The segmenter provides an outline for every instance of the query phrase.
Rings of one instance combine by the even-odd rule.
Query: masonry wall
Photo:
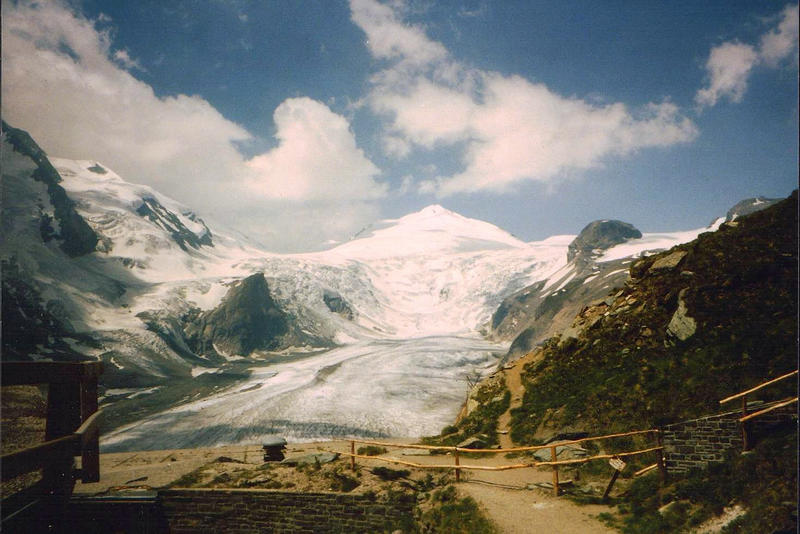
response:
[[[231,490],[209,489],[172,489],[159,491],[159,501],[170,532],[174,534],[204,532],[223,532],[250,533],[268,532],[277,533],[371,533],[390,532],[412,523],[414,502],[381,503],[368,496],[330,493],[291,493],[276,491],[241,489]]]
[[[738,420],[741,416],[741,410],[668,425],[663,428],[663,440],[665,464],[668,472],[672,474],[682,474],[696,468],[705,468],[711,463],[724,461],[730,451],[742,452],[743,448],[742,427]],[[760,436],[776,425],[798,420],[795,406],[789,406],[761,416],[748,423],[748,442],[751,447]]]

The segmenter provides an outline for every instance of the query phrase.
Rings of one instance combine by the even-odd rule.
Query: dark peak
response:
[[[578,256],[590,256],[595,249],[604,250],[631,239],[642,238],[642,233],[631,224],[617,220],[599,220],[589,223],[571,243],[568,248],[568,262]]]
[[[776,199],[759,196],[759,197],[744,199],[733,206],[726,214],[726,223],[736,219],[767,208],[781,201],[783,199]]]

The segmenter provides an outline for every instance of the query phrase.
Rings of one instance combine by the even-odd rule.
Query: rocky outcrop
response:
[[[189,321],[184,330],[187,344],[195,353],[228,356],[247,356],[257,350],[273,350],[281,347],[284,343],[283,336],[289,333],[289,318],[277,305],[273,299],[263,273],[257,273],[242,280],[231,288],[218,307]]]
[[[569,262],[578,257],[590,257],[595,250],[605,250],[633,238],[642,238],[642,233],[631,224],[616,220],[600,220],[589,223],[569,245],[567,257]]]
[[[697,324],[695,320],[688,315],[688,308],[685,299],[685,295],[689,288],[683,288],[678,295],[678,307],[671,319],[667,327],[667,332],[668,336],[676,338],[682,342],[694,335],[697,329]],[[668,339],[664,341],[668,343],[672,340]]]
[[[782,199],[777,199],[761,197],[756,197],[740,201],[729,210],[726,215],[726,222],[734,221],[739,218],[767,208],[779,202]]]
[[[59,184],[61,177],[48,159],[46,154],[36,143],[27,132],[11,127],[3,121],[2,126],[3,133],[8,143],[12,145],[15,151],[30,158],[36,164],[37,168],[31,176],[46,185],[50,202],[53,208],[53,213],[41,212],[40,233],[44,241],[56,240],[60,241],[60,248],[68,255],[72,257],[84,255],[94,251],[98,241],[98,237],[85,220],[77,213],[74,203]]]
[[[187,250],[187,246],[197,249],[204,245],[213,246],[211,232],[202,220],[197,217],[194,213],[190,212],[184,214],[188,219],[199,224],[204,229],[196,233],[187,228],[176,215],[160,204],[155,198],[146,197],[142,199],[142,204],[136,209],[139,215],[147,218],[168,232],[172,238],[183,250]]]
[[[757,377],[775,376],[796,367],[798,266],[797,195],[795,191],[791,197],[769,208],[720,226],[719,231],[702,233],[696,240],[639,260],[630,267],[630,277],[621,288],[583,308],[563,335],[544,341],[539,362],[523,371],[525,392],[521,406],[513,412],[511,436],[519,444],[548,432],[572,428],[576,425],[589,432],[613,432],[634,427],[642,428],[696,417],[719,410],[719,399],[752,386]],[[787,384],[788,391],[775,391],[776,398],[793,394],[794,384]]]
[[[324,302],[330,311],[339,315],[350,321],[354,319],[355,315],[351,306],[342,296],[337,293],[330,291],[324,291],[323,298]]]

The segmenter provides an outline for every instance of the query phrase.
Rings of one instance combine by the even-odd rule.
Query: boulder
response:
[[[653,262],[653,263],[647,272],[654,273],[672,270],[676,268],[688,253],[682,250],[677,250],[665,256],[660,258]]]
[[[671,319],[667,327],[667,334],[680,340],[684,341],[695,334],[697,326],[696,321],[688,315],[688,309],[684,299],[685,294],[689,288],[685,288],[680,291],[678,298],[678,307]]]
[[[484,436],[473,436],[464,440],[457,445],[458,448],[475,449],[479,449],[486,448],[487,444],[487,438]]]

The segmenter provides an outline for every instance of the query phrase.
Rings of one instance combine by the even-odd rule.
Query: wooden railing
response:
[[[63,362],[2,362],[2,385],[21,385],[48,384],[45,442],[2,456],[0,463],[3,481],[30,472],[43,468],[42,491],[52,495],[67,495],[71,492],[74,475],[78,474],[83,482],[98,482],[100,477],[99,462],[99,440],[97,386],[98,377],[102,372],[102,362],[67,363]],[[75,456],[81,456],[81,467],[79,473],[73,468]]]
[[[553,491],[556,496],[559,492],[559,466],[585,463],[596,460],[620,458],[656,452],[658,457],[655,466],[661,469],[662,477],[666,472],[663,461],[661,439],[659,430],[654,429],[583,438],[544,445],[497,449],[473,449],[450,446],[416,445],[402,444],[363,440],[349,440],[350,452],[340,453],[351,458],[351,469],[356,470],[356,458],[375,460],[422,469],[454,469],[456,481],[460,481],[460,474],[462,470],[498,471],[546,466],[553,467]],[[625,451],[567,460],[557,460],[557,447],[591,441],[597,441],[646,434],[657,434],[658,446],[634,451]],[[355,450],[355,443],[366,445],[407,449],[434,450],[453,453],[453,464],[423,464],[390,458],[357,454]],[[535,451],[549,448],[551,456],[551,461],[539,461],[497,466],[463,465],[460,461],[460,453],[500,454]],[[614,477],[609,485],[609,490],[619,472],[615,469]]]
[[[745,423],[755,418],[782,407],[798,402],[798,396],[786,398],[769,405],[769,406],[756,412],[748,414],[747,407],[747,395],[748,395],[784,380],[798,375],[798,369],[775,378],[764,382],[754,387],[723,399],[718,402],[721,405],[741,398],[742,417],[738,420],[742,425],[743,450],[749,450],[749,431],[748,427]]]

